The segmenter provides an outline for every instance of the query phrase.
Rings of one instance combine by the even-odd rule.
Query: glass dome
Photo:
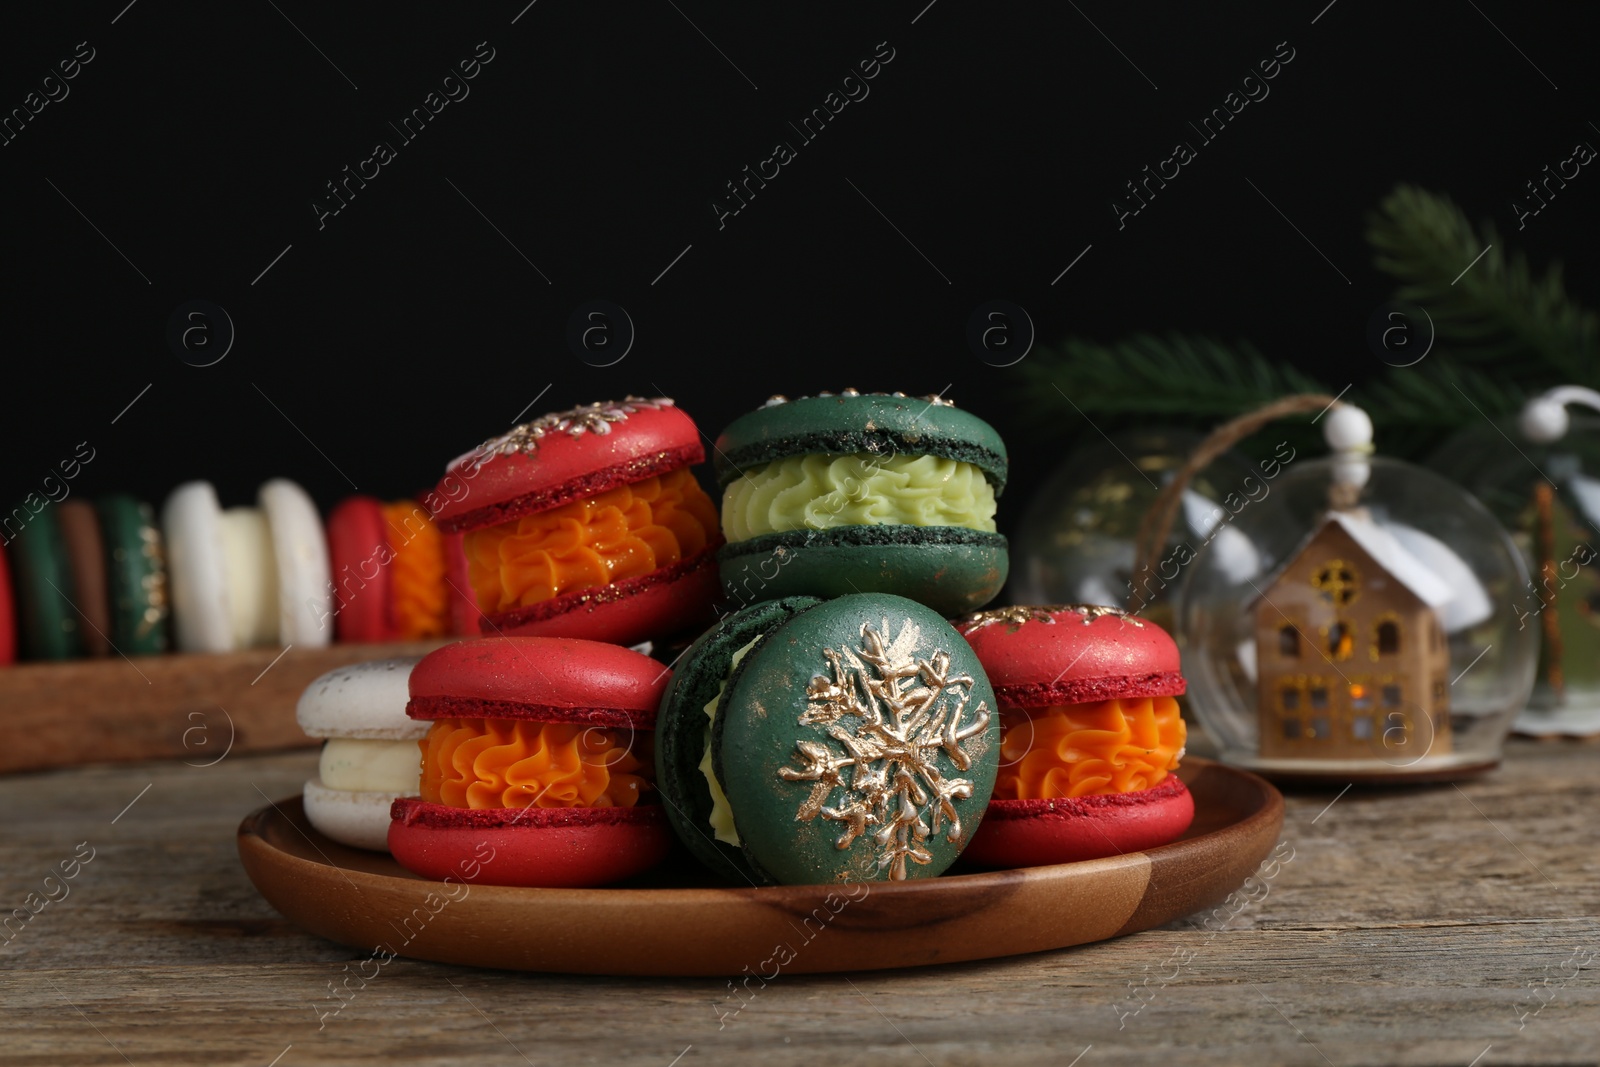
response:
[[[1241,511],[1190,563],[1180,596],[1176,629],[1189,686],[1189,704],[1228,761],[1282,777],[1344,782],[1456,777],[1495,766],[1512,720],[1528,701],[1538,649],[1537,630],[1520,625],[1516,607],[1529,579],[1520,554],[1504,529],[1477,500],[1443,477],[1415,465],[1374,457],[1347,455],[1288,463],[1268,495]],[[1330,510],[1330,489],[1340,484],[1354,497]]]
[[[1549,444],[1530,440],[1513,419],[1475,425],[1455,435],[1429,461],[1429,466],[1456,481],[1480,499],[1513,536],[1533,581],[1515,591],[1513,598],[1520,622],[1542,636],[1535,687],[1528,708],[1515,722],[1516,729],[1532,734],[1600,734],[1600,566],[1600,467],[1600,418],[1573,416],[1567,433]]]
[[[1158,577],[1137,591],[1133,586],[1135,543],[1141,519],[1149,510],[1159,491],[1194,450],[1202,438],[1185,430],[1144,430],[1101,438],[1071,452],[1031,498],[1012,541],[1010,602],[1025,604],[1095,604],[1133,609],[1170,631],[1172,595],[1180,578],[1163,583]],[[1236,451],[1223,454],[1191,482],[1166,547],[1170,549],[1185,541],[1198,547],[1210,536],[1220,520],[1220,502],[1229,492],[1249,485],[1252,469]]]

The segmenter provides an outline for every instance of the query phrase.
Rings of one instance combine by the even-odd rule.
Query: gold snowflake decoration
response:
[[[1066,612],[1079,614],[1081,623],[1086,626],[1102,616],[1116,617],[1129,624],[1142,628],[1145,622],[1122,609],[1101,605],[1062,605],[1015,605],[971,613],[953,622],[962,633],[970,633],[989,625],[1003,622],[1013,631],[1029,620],[1052,625],[1057,622],[1056,614]]]
[[[511,455],[520,452],[534,454],[541,440],[552,433],[565,432],[574,437],[580,437],[587,433],[605,435],[611,432],[612,425],[626,420],[628,416],[643,410],[658,410],[675,406],[672,399],[663,397],[647,399],[629,395],[622,401],[604,401],[583,405],[564,411],[548,413],[530,422],[518,425],[505,433],[483,443],[471,454],[475,463],[480,464],[492,458]]]
[[[907,878],[907,861],[927,865],[934,859],[924,842],[948,823],[947,841],[957,842],[963,833],[955,801],[972,797],[974,785],[965,778],[945,778],[936,761],[942,752],[958,772],[967,770],[986,747],[983,741],[963,744],[987,731],[991,715],[983,700],[966,717],[974,680],[968,675],[950,675],[950,653],[938,649],[929,660],[914,656],[922,631],[908,619],[888,645],[880,631],[863,623],[860,649],[823,649],[833,674],[814,677],[807,690],[808,706],[798,720],[801,725],[820,726],[841,748],[820,740],[797,741],[800,768],[782,767],[778,773],[784,781],[814,783],[796,815],[798,822],[820,817],[844,824],[835,846],[844,851],[866,836],[877,849],[876,867],[897,881]]]

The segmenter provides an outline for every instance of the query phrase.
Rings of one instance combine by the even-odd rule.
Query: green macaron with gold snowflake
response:
[[[941,397],[847,391],[791,400],[778,396],[730,424],[715,442],[715,467],[723,489],[722,528],[727,542],[718,555],[724,592],[737,603],[795,595],[827,597],[883,591],[908,597],[951,617],[983,606],[1001,589],[1008,572],[1007,542],[995,524],[996,501],[1004,487],[1008,467],[1005,446],[992,425]]]
[[[948,868],[972,838],[989,802],[998,770],[1000,727],[994,693],[977,655],[951,624],[927,607],[903,597],[876,593],[835,598],[791,597],[749,605],[719,621],[682,655],[663,696],[655,735],[656,782],[672,827],[692,854],[733,883],[827,884],[910,880],[936,876]]]

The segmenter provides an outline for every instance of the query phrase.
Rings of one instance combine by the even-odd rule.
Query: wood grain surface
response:
[[[781,974],[769,981],[584,978],[506,973],[396,959],[381,962],[301,932],[279,917],[248,883],[234,849],[238,820],[270,799],[293,794],[314,766],[313,753],[229,757],[205,769],[170,761],[8,776],[0,780],[0,910],[41,908],[0,935],[0,1064],[152,1064],[611,1064],[690,1067],[706,1063],[779,1065],[1020,1064],[1420,1064],[1595,1063],[1600,1051],[1600,745],[1515,741],[1501,770],[1471,783],[1412,789],[1291,794],[1277,863],[1221,910],[1109,942],[995,962],[840,976]],[[606,931],[572,931],[573,938],[604,939]],[[336,1000],[329,984],[356,991]]]
[[[273,648],[216,654],[185,654],[21,664],[0,668],[0,708],[13,732],[0,747],[0,772],[43,769],[86,763],[176,757],[194,764],[207,763],[221,756],[312,745],[295,722],[295,704],[301,692],[318,676],[339,666],[379,658],[424,654],[445,642],[422,641],[386,644],[341,644],[319,649]]]

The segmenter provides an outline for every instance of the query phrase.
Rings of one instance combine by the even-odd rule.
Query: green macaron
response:
[[[795,595],[835,596],[853,592],[886,592],[910,597],[950,617],[981,607],[999,591],[1008,573],[1007,541],[994,527],[995,501],[1004,488],[1007,471],[1006,447],[992,426],[943,398],[845,392],[788,400],[779,396],[731,423],[715,442],[715,467],[723,488],[722,523],[726,543],[718,553],[724,592],[738,602]]]
[[[993,691],[971,647],[944,619],[928,607],[900,596],[872,592],[823,600],[795,597],[753,604],[722,620],[686,651],[664,696],[657,728],[657,783],[676,831],[694,854],[726,878],[754,883],[825,884],[933,877],[947,869],[972,837],[992,792],[998,764],[1000,727]]]
[[[161,654],[169,648],[168,620],[169,604],[165,558],[161,534],[151,505],[122,494],[102,498],[95,503],[106,553],[113,644],[127,656]]]
[[[13,565],[23,654],[26,659],[51,661],[74,659],[85,654],[79,615],[74,607],[76,591],[64,537],[53,506],[46,505],[17,535],[13,543]]]

